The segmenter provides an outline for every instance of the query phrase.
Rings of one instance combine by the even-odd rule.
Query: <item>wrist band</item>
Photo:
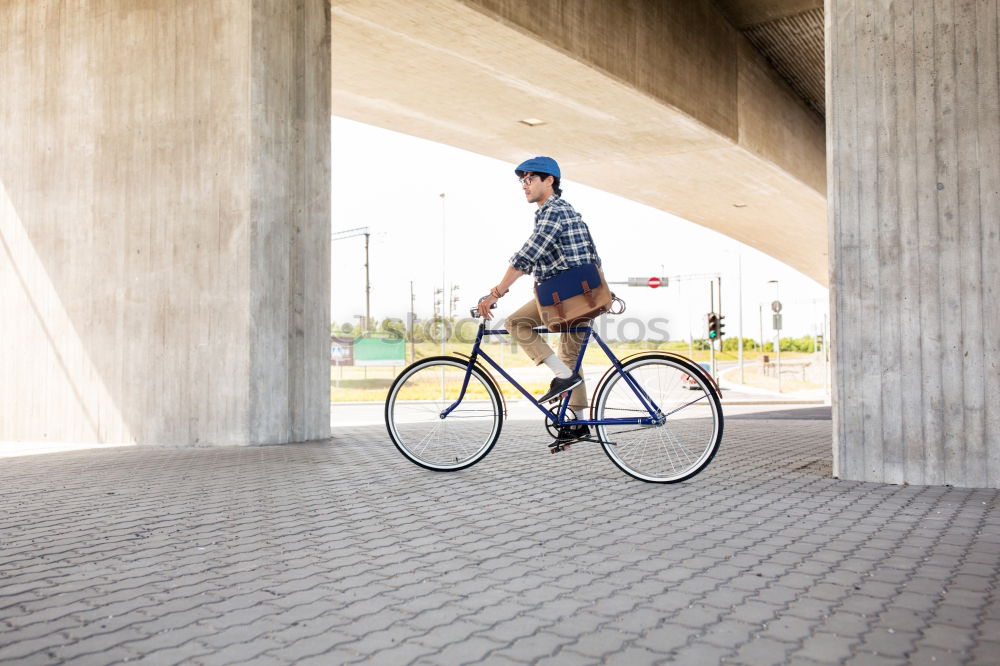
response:
[[[491,295],[498,299],[502,298],[507,292],[504,292],[502,295],[499,291],[498,287],[494,286],[491,290]]]

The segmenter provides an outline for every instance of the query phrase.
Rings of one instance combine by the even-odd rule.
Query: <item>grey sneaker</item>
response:
[[[575,373],[568,378],[554,378],[550,385],[550,390],[542,397],[538,399],[538,403],[545,403],[557,398],[562,394],[570,391],[577,386],[583,383],[583,379],[579,373]]]

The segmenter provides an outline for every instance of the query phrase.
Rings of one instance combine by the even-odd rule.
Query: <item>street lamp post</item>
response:
[[[441,200],[442,243],[442,255],[441,259],[442,275],[441,290],[442,306],[441,310],[442,320],[442,331],[441,354],[446,356],[446,345],[447,339],[445,319],[445,305],[444,301],[446,292],[446,208],[445,204],[446,198],[446,193],[441,192],[439,196]]]
[[[447,329],[445,321],[445,300],[446,294],[446,193],[443,192],[439,195],[441,202],[442,246],[441,267],[442,271],[441,292],[441,354],[446,356]],[[444,369],[442,365],[440,380],[441,401],[444,402],[446,398],[446,391]]]

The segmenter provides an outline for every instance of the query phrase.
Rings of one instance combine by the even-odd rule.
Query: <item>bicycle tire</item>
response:
[[[410,461],[426,469],[437,471],[458,471],[476,463],[488,454],[499,438],[503,422],[502,398],[498,389],[488,375],[473,365],[463,400],[445,419],[440,415],[457,400],[469,364],[466,360],[445,356],[437,356],[417,361],[403,370],[390,387],[385,404],[385,422],[390,437],[397,449]]]
[[[709,379],[693,364],[668,355],[649,354],[624,362],[623,367],[651,397],[665,417],[660,425],[603,425],[596,428],[605,453],[618,468],[633,478],[652,483],[677,483],[691,478],[703,470],[715,457],[722,440],[724,420],[718,395]],[[634,416],[648,416],[648,412],[621,373],[613,372],[599,388],[594,400],[594,418],[598,419]],[[685,376],[694,380],[696,387],[693,395]]]

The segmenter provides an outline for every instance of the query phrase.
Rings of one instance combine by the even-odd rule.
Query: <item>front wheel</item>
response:
[[[474,366],[469,370],[468,361],[451,357],[432,357],[417,362],[404,369],[391,386],[385,404],[385,420],[390,437],[399,451],[417,465],[434,471],[455,471],[471,466],[487,455],[499,437],[502,425],[502,403],[499,391],[487,375]]]
[[[597,420],[650,416],[645,404],[651,404],[658,419],[658,425],[610,425],[596,426],[605,452],[614,464],[627,474],[643,481],[655,483],[674,483],[689,479],[706,467],[715,455],[721,442],[723,429],[723,417],[719,398],[710,381],[699,368],[671,356],[651,355],[624,362],[623,371],[633,379],[643,398],[621,373],[612,373],[601,387],[594,401],[594,415]],[[693,378],[696,386],[689,386],[687,377]]]

